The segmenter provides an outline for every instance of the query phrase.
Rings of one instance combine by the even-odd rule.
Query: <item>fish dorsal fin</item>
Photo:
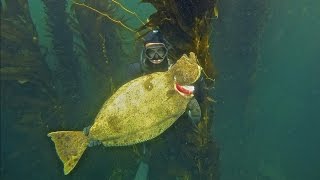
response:
[[[84,135],[82,131],[58,131],[56,132],[52,132],[47,135],[51,138],[55,145],[56,151],[61,161],[63,162],[64,166],[64,174],[66,175],[70,173],[71,171],[76,165],[87,147],[88,143],[88,137]]]

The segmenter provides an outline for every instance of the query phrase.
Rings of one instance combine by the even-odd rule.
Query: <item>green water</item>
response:
[[[215,88],[213,92],[216,102],[214,119],[213,134],[220,149],[220,180],[320,180],[320,116],[319,112],[320,102],[320,0],[285,0],[281,1],[273,0],[220,0],[219,5],[219,18],[214,23],[214,31],[211,44],[214,61],[218,71]],[[85,77],[81,82],[82,91],[80,95],[83,99],[73,106],[77,110],[69,115],[70,120],[61,126],[59,119],[55,118],[48,120],[41,115],[37,116],[32,115],[19,119],[19,112],[6,106],[2,100],[5,94],[1,94],[1,179],[132,179],[136,172],[139,164],[131,148],[107,148],[97,147],[89,148],[80,161],[74,172],[67,176],[63,175],[62,166],[54,150],[53,144],[45,134],[60,127],[75,129],[79,129],[90,124],[104,99],[103,90],[112,91],[108,83],[110,79],[103,77],[89,67],[82,65],[80,68]],[[119,33],[128,43],[120,45],[129,56],[122,57],[121,51],[115,50],[110,52],[119,53],[111,55],[111,60],[119,61],[118,65],[121,71],[114,73],[116,88],[123,82],[123,62],[134,62],[139,58],[140,44],[132,41],[134,35],[120,28]],[[52,46],[50,37],[46,36],[47,28],[42,1],[38,0],[30,0],[29,3],[32,17],[38,32],[40,45],[49,50]],[[144,22],[155,9],[147,4],[139,4],[137,0],[122,0],[128,9],[134,10]],[[138,28],[142,23],[135,17],[123,11],[116,15],[126,15],[129,27]],[[157,176],[165,172],[155,172],[151,168],[149,179],[162,179]],[[48,65],[52,63],[56,57],[49,53],[46,58]],[[166,138],[171,136],[162,136]]]
[[[320,54],[319,50],[320,40],[319,1],[304,0],[300,1],[272,1],[265,1],[265,8],[257,8],[262,11],[255,12],[248,3],[245,7],[239,6],[243,14],[236,13],[235,1],[223,1],[221,11],[228,20],[217,25],[218,32],[215,51],[218,56],[218,67],[222,72],[217,81],[217,90],[216,94],[220,101],[217,106],[215,131],[221,146],[221,179],[231,180],[235,179],[288,180],[299,180],[304,179],[315,180],[320,178],[320,136],[319,132],[320,118],[319,112],[320,102]],[[250,21],[258,20],[257,26],[248,26]],[[255,4],[259,1],[248,1]],[[254,35],[258,38],[252,41]],[[218,46],[223,43],[223,47]]]

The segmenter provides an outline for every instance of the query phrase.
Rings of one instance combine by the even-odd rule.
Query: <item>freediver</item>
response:
[[[173,48],[168,41],[163,37],[162,33],[158,30],[151,30],[144,38],[143,47],[141,51],[140,60],[139,62],[136,62],[129,65],[127,73],[128,81],[133,79],[149,73],[160,72],[167,71],[174,63],[168,56],[169,50]],[[204,83],[202,79],[195,84],[195,96],[189,103],[186,112],[193,125],[197,125],[201,118],[201,111],[199,103],[204,99],[201,95],[201,87]],[[143,156],[141,160],[137,171],[134,180],[144,180],[148,178],[149,167],[148,162],[151,155],[150,151],[146,147],[146,143],[143,143],[143,150],[142,154]]]

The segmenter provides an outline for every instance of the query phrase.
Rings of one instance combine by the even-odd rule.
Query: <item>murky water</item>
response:
[[[34,32],[25,25],[19,26],[12,30],[13,37],[6,34],[13,42],[21,45],[17,47],[10,44],[1,44],[1,179],[133,179],[137,172],[146,173],[147,168],[139,163],[147,158],[149,179],[187,179],[186,174],[198,174],[184,169],[192,169],[192,163],[182,158],[184,153],[182,136],[176,128],[185,127],[181,121],[158,138],[145,144],[152,157],[142,155],[146,148],[142,144],[128,147],[94,147],[88,149],[73,172],[67,176],[63,175],[62,164],[56,154],[53,144],[47,136],[48,132],[59,130],[79,130],[90,125],[103,102],[119,87],[126,81],[125,72],[127,65],[140,59],[141,42],[133,40],[136,35],[118,24],[110,23],[105,26],[103,18],[91,20],[92,13],[80,14],[88,18],[82,26],[65,17],[73,13],[71,1],[51,4],[51,9],[46,9],[51,1],[28,1],[30,14],[35,28]],[[320,117],[319,113],[320,101],[320,10],[320,1],[312,0],[268,0],[224,0],[218,2],[219,16],[214,22],[211,46],[214,61],[218,74],[213,92],[215,101],[212,133],[220,152],[212,152],[219,155],[218,170],[212,173],[220,174],[220,180],[320,180]],[[119,2],[129,9],[136,12],[137,16],[116,8],[113,17],[123,20],[130,27],[139,27],[156,9],[149,4],[140,4],[136,1],[123,0]],[[27,69],[16,69],[17,75],[4,74],[9,71],[3,67],[16,67],[20,65]],[[15,22],[22,23],[29,20],[20,14]],[[10,6],[10,1],[2,0],[1,7]],[[5,46],[14,56],[8,56],[3,50]],[[54,84],[54,93],[49,92],[46,88]],[[101,34],[89,34],[100,28]],[[39,49],[33,47],[33,42],[39,43]],[[120,7],[110,0],[113,6],[104,8]],[[24,59],[20,61],[3,61],[10,59]],[[24,28],[26,34],[16,32]],[[96,42],[102,46],[95,46],[92,42]],[[50,99],[48,95],[55,94]]]
[[[239,5],[240,1],[223,1],[221,11],[223,17],[216,27],[217,33],[214,51],[217,56],[217,64],[221,74],[217,80],[216,93],[218,100],[216,112],[216,120],[215,133],[218,138],[221,149],[221,178],[226,180],[239,179],[281,180],[306,179],[315,180],[320,178],[319,168],[320,136],[318,131],[320,115],[317,111],[320,104],[320,82],[318,78],[320,58],[320,54],[318,48],[319,44],[320,14],[317,9],[320,5],[317,1],[275,1],[250,1],[244,5]]]

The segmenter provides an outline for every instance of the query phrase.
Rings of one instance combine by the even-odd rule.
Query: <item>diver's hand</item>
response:
[[[95,140],[91,140],[90,138],[88,146],[89,147],[97,146],[101,144],[101,141]],[[89,134],[89,133],[91,126],[87,126],[89,127],[85,127],[83,130],[83,132],[87,137]]]
[[[88,148],[89,147],[91,147],[101,145],[101,141],[95,140],[89,140]]]
[[[88,126],[83,129],[83,135],[84,133],[87,137],[89,134],[89,133],[91,126]]]
[[[194,125],[197,125],[199,122],[201,118],[201,111],[200,106],[198,102],[194,97],[189,103],[187,107],[187,113],[190,119]]]

